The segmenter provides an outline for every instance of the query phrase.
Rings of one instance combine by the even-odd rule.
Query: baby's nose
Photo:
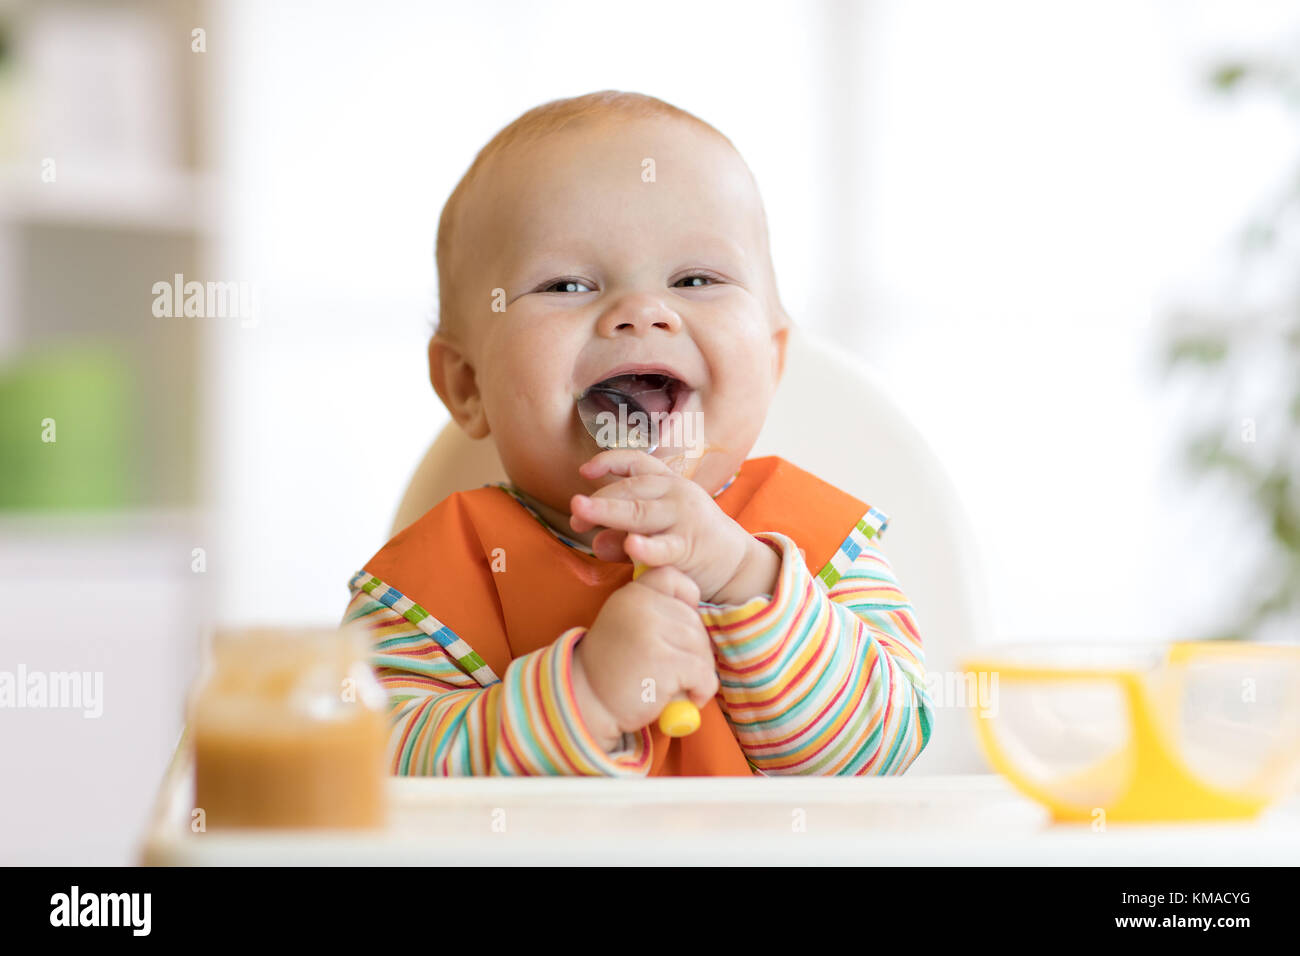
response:
[[[681,317],[657,296],[644,293],[623,296],[603,313],[599,320],[598,331],[602,336],[611,337],[621,334],[646,335],[654,328],[674,335],[681,328]]]

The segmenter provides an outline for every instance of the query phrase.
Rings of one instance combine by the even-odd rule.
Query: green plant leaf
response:
[[[1220,90],[1227,91],[1236,87],[1245,76],[1251,71],[1244,63],[1224,63],[1215,68],[1211,76],[1211,81],[1214,87]]]
[[[1199,364],[1214,364],[1221,363],[1227,355],[1230,346],[1226,338],[1222,336],[1201,334],[1173,339],[1168,345],[1167,360],[1170,365],[1190,363]]]

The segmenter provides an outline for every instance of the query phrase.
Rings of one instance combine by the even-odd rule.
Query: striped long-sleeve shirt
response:
[[[774,592],[734,606],[701,602],[697,608],[713,644],[721,688],[721,707],[752,767],[761,774],[877,775],[902,773],[917,758],[930,736],[933,707],[925,685],[923,652],[912,608],[898,586],[889,562],[871,539],[861,538],[851,564],[812,574],[791,538],[765,531],[755,536],[780,552],[781,566]],[[550,645],[512,660],[500,679],[486,686],[468,672],[465,655],[454,656],[419,626],[416,614],[395,610],[381,582],[358,574],[343,622],[358,622],[369,630],[373,643],[373,664],[391,699],[389,758],[392,773],[418,775],[580,775],[645,776],[651,764],[649,729],[624,735],[615,751],[604,752],[582,721],[572,687],[572,657],[587,628],[567,628]],[[888,519],[873,511],[878,523],[877,541]]]

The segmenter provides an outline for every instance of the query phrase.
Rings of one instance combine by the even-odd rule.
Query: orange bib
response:
[[[365,566],[365,570],[420,605],[474,649],[496,675],[504,674],[511,660],[549,645],[564,631],[575,626],[590,627],[608,595],[631,580],[633,567],[630,562],[605,562],[562,543],[521,504],[501,488],[489,485],[452,494],[394,537]],[[778,532],[792,538],[813,575],[824,569],[870,506],[775,455],[746,460],[736,478],[714,499],[722,510],[749,532]],[[750,776],[753,772],[719,705],[721,692],[701,710],[701,726],[690,736],[671,739],[650,723],[653,751],[650,775]]]

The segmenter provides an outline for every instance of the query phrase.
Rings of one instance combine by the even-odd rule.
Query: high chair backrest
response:
[[[749,456],[778,455],[887,513],[891,521],[879,543],[912,607],[924,648],[931,693],[936,706],[932,740],[907,773],[956,773],[989,772],[975,740],[968,683],[958,671],[960,659],[992,638],[981,556],[957,492],[930,446],[891,399],[875,373],[816,336],[796,327],[790,335],[785,372],[764,428]],[[452,492],[507,479],[491,440],[473,441],[452,421],[443,428],[418,467],[397,511],[392,533],[403,529]]]

